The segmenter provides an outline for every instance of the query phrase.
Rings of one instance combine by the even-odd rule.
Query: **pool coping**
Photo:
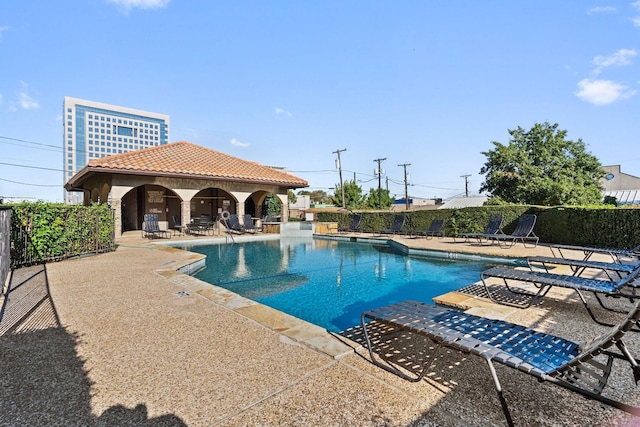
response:
[[[157,269],[155,272],[175,284],[214,303],[253,321],[295,342],[323,353],[335,359],[339,359],[361,349],[361,345],[339,334],[281,311],[242,296],[224,288],[199,280],[191,275],[206,267],[206,255],[188,251],[175,246],[188,245],[196,246],[215,244],[231,244],[226,237],[214,237],[196,240],[182,240],[167,242],[155,242],[151,245],[161,250],[189,252],[190,256],[182,263],[170,267]],[[387,245],[406,255],[457,260],[491,260],[502,263],[520,263],[522,258],[462,253],[429,249],[413,248],[391,239],[372,237],[362,237],[314,234],[312,239],[352,242],[367,244],[382,244]],[[433,298],[432,303],[446,305],[464,310],[474,307],[474,303],[486,304],[485,299],[465,295],[453,291]],[[253,241],[278,240],[283,237],[278,234],[271,235],[239,236],[235,243]]]

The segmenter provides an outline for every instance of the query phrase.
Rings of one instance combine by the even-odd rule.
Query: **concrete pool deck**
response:
[[[118,247],[115,252],[46,265],[54,315],[19,334],[0,336],[0,425],[142,425],[235,426],[255,425],[326,426],[409,426],[505,425],[505,420],[484,360],[451,351],[435,362],[432,376],[413,384],[373,366],[356,341],[332,335],[319,328],[178,273],[176,269],[196,262],[202,256],[152,243],[132,231],[117,239]],[[637,419],[502,366],[496,366],[516,425],[635,425]],[[490,316],[497,316],[582,342],[606,330],[592,322],[574,294],[556,290],[540,304],[525,311],[497,305],[474,295],[449,293],[447,302]],[[408,247],[457,253],[462,252],[498,256],[550,255],[547,247],[523,248],[521,243],[510,249],[454,243],[452,239],[393,238]],[[637,406],[638,402],[630,373],[624,371],[609,380],[616,388],[608,394]],[[640,338],[630,333],[625,338],[632,351],[640,354]]]

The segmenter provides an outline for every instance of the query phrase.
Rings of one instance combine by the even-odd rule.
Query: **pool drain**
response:
[[[179,292],[175,292],[174,295],[180,298],[186,297],[191,295],[188,292],[184,291],[177,291]]]

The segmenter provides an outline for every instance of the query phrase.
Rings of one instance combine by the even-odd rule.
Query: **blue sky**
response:
[[[345,180],[356,178],[366,192],[377,184],[375,159],[385,158],[383,184],[399,197],[404,195],[403,166],[407,162],[411,197],[448,197],[465,192],[464,175],[469,175],[469,191],[476,194],[484,178],[479,172],[494,141],[508,143],[508,129],[530,128],[537,122],[558,123],[573,141],[581,138],[603,165],[621,164],[623,172],[640,176],[640,54],[640,1],[380,1],[242,1],[232,2],[181,0],[24,0],[0,2],[0,196],[62,201],[62,104],[64,95],[171,115],[170,141],[185,140],[238,157],[284,168],[309,181],[310,189],[330,190],[339,181],[334,152],[340,148]]]

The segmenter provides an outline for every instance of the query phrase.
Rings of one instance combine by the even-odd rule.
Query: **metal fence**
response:
[[[94,254],[112,251],[115,249],[115,237],[113,223],[115,214],[111,211],[110,216],[105,219],[104,213],[88,212],[80,216],[69,211],[61,211],[55,219],[55,224],[36,227],[27,221],[18,222],[14,215],[7,234],[6,223],[0,223],[0,236],[10,234],[10,268],[13,269],[45,262],[58,261],[64,259],[87,254]]]

